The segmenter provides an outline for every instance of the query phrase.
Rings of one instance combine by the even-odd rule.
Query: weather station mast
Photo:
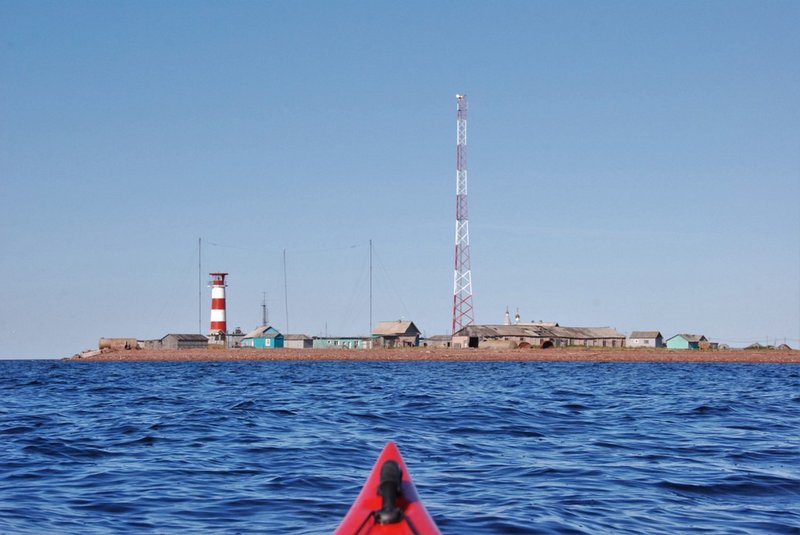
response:
[[[459,93],[456,97],[457,103],[457,136],[456,159],[456,215],[455,250],[454,291],[452,329],[453,335],[464,327],[474,324],[474,316],[472,294],[470,247],[468,220],[467,148],[467,96]]]

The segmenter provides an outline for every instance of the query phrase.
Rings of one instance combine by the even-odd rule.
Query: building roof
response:
[[[628,337],[632,339],[635,338],[648,339],[653,338],[657,338],[662,336],[659,331],[635,331]]]
[[[412,321],[397,320],[395,321],[389,321],[379,322],[378,324],[373,330],[372,334],[379,336],[406,336],[417,335],[421,333]]]
[[[161,338],[162,341],[168,337],[173,337],[179,341],[199,341],[207,342],[208,338],[204,335],[200,334],[185,334],[169,333]]]
[[[704,335],[690,334],[676,334],[667,340],[671,340],[677,337],[683,337],[686,341],[691,342],[697,342],[708,341]]]
[[[255,338],[274,338],[281,335],[274,327],[268,326],[260,326],[246,334],[244,338],[246,339]]]
[[[455,335],[462,336],[491,338],[506,337],[558,338],[577,339],[625,339],[624,335],[610,327],[573,327],[551,326],[540,324],[519,324],[517,325],[471,325],[463,328]]]
[[[295,340],[312,340],[312,338],[307,335],[303,334],[285,334],[284,336],[284,340],[288,341]]]

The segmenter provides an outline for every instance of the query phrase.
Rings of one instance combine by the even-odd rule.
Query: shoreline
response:
[[[249,348],[157,349],[111,350],[84,352],[62,360],[73,362],[166,361],[501,361],[562,362],[651,362],[718,363],[785,363],[800,364],[800,350],[749,350],[739,349],[717,350],[683,350],[616,348],[483,349],[474,347],[466,349],[413,347],[409,348],[373,349],[253,349]]]

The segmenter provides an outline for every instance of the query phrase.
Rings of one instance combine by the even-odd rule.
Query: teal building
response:
[[[700,344],[708,341],[706,337],[702,335],[690,334],[678,334],[666,340],[666,347],[669,349],[700,349]]]
[[[262,348],[266,349],[275,348],[284,348],[284,336],[273,327],[269,326],[261,326],[247,334],[241,341],[241,347]]]

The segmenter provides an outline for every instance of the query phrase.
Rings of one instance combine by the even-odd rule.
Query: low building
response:
[[[313,348],[332,349],[368,349],[372,347],[372,338],[356,337],[313,337]]]
[[[690,334],[677,334],[666,340],[666,347],[669,349],[680,349],[684,350],[689,349],[700,349],[701,347],[708,347],[708,339],[704,335]]]
[[[140,347],[139,341],[135,338],[99,338],[98,347],[100,350],[107,349],[126,349],[124,350],[137,349]]]
[[[227,334],[227,347],[232,348],[236,348],[241,346],[241,342],[245,336],[240,327],[236,327],[236,329],[231,333]]]
[[[182,334],[170,333],[160,339],[160,347],[167,349],[183,349],[204,348],[208,348],[209,340],[205,335],[199,334]]]
[[[284,337],[284,348],[299,349],[305,349],[313,347],[313,339],[305,334],[285,334]]]
[[[453,335],[452,342],[452,347],[490,347],[503,349],[523,347],[538,347],[542,348],[575,346],[584,347],[611,347],[618,348],[625,347],[625,336],[611,327],[564,327],[556,325],[532,323],[530,324],[498,325],[473,325],[465,327]]]
[[[627,343],[627,347],[636,348],[662,348],[664,343],[662,334],[657,331],[634,331],[628,338]]]
[[[373,330],[372,334],[373,342],[373,347],[393,348],[394,347],[414,347],[418,346],[421,332],[412,321],[397,320],[380,322]]]
[[[284,347],[284,336],[272,326],[261,326],[246,334],[240,343],[241,347],[246,347],[263,349],[278,348]]]
[[[436,335],[420,339],[420,345],[424,347],[441,348],[447,348],[451,347],[452,341],[452,336],[448,335]]]

